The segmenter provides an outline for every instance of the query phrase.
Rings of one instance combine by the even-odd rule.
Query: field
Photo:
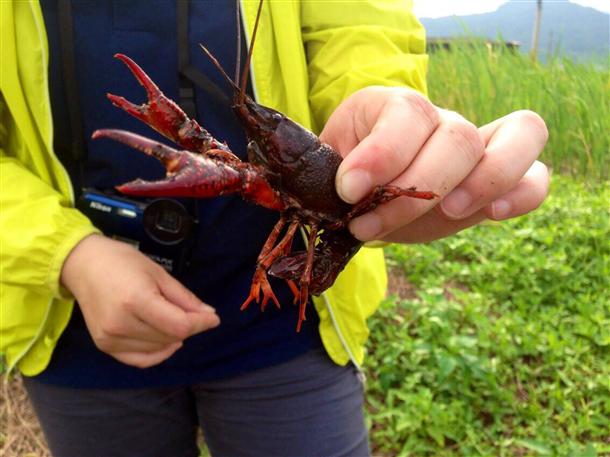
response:
[[[610,58],[603,62],[577,63],[557,56],[545,64],[533,63],[526,55],[503,48],[490,48],[481,43],[474,42],[469,45],[465,43],[449,51],[438,51],[430,55],[429,88],[430,98],[435,104],[458,112],[477,125],[482,125],[515,110],[528,109],[538,112],[545,120],[549,128],[549,140],[542,159],[558,173],[595,180],[610,177]]]
[[[450,238],[419,246],[392,246],[387,249],[388,264],[392,273],[391,294],[371,321],[372,333],[367,356],[367,418],[371,431],[371,442],[375,456],[570,456],[577,457],[610,455],[610,180],[610,75],[607,64],[576,64],[557,58],[545,65],[534,64],[525,56],[482,46],[469,46],[431,55],[429,96],[438,105],[458,111],[479,125],[517,109],[533,109],[546,120],[551,137],[542,159],[553,168],[551,195],[539,210],[516,220],[502,223],[487,223]],[[44,456],[44,445],[17,383],[11,382],[3,385],[0,428],[0,454],[8,456]]]
[[[550,198],[540,211],[504,224],[487,224],[426,246],[393,246],[388,249],[388,261],[395,275],[403,275],[414,288],[395,288],[396,294],[387,299],[372,322],[373,332],[368,359],[368,396],[372,438],[379,455],[448,456],[492,455],[497,456],[536,455],[581,456],[610,455],[610,293],[608,289],[610,250],[610,223],[608,217],[609,185],[586,187],[571,179],[555,177]]]
[[[479,125],[517,109],[531,109],[540,113],[547,123],[551,138],[542,158],[553,170],[550,196],[540,210],[513,221],[485,224],[444,240],[417,246],[392,246],[387,249],[388,262],[393,274],[393,294],[385,301],[380,312],[372,320],[372,334],[367,361],[368,385],[368,418],[376,456],[610,456],[610,182],[608,178],[610,159],[610,91],[608,66],[578,65],[557,58],[546,65],[533,64],[526,56],[479,45],[431,55],[430,95],[435,104],[458,111]]]

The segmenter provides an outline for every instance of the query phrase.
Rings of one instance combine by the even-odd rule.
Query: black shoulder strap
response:
[[[189,1],[176,1],[177,9],[177,33],[178,55],[180,82],[180,102],[179,104],[189,117],[195,117],[195,113],[194,90],[192,84],[196,85],[207,93],[211,97],[220,103],[230,105],[231,101],[227,94],[221,90],[218,86],[203,73],[190,64],[188,31],[189,15]]]
[[[70,128],[72,140],[70,150],[71,158],[76,161],[80,161],[85,155],[86,143],[84,137],[79,93],[76,75],[74,36],[74,29],[71,4],[71,0],[58,0],[58,17],[61,59],[62,75],[65,87],[65,98],[69,115]]]
[[[58,0],[58,16],[62,74],[65,86],[65,98],[69,114],[69,118],[72,140],[70,149],[71,159],[78,162],[86,157],[86,142],[84,136],[79,90],[76,73],[74,27],[71,0]],[[188,116],[196,117],[194,84],[199,87],[222,104],[230,104],[230,97],[203,73],[190,64],[188,32],[189,14],[189,1],[177,1],[177,33],[179,72],[180,80],[179,103]]]

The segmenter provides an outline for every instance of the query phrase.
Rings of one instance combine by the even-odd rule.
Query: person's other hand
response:
[[[547,140],[548,134],[545,123],[536,113],[529,111],[514,112],[478,129],[459,114],[438,108],[417,92],[404,88],[369,87],[354,93],[337,108],[328,121],[321,135],[322,140],[330,144],[344,157],[336,175],[336,187],[341,198],[350,203],[358,202],[377,185],[390,184],[406,188],[416,186],[418,190],[436,192],[441,198],[428,201],[402,197],[382,205],[350,222],[349,228],[356,237],[364,241],[380,239],[397,242],[423,242],[441,238],[478,223],[486,218],[501,220],[522,215],[537,208],[547,195],[549,179],[547,167],[537,159]]]
[[[182,346],[183,340],[190,336],[217,326],[220,321],[213,308],[203,303],[161,267],[131,246],[99,235],[90,235],[79,242],[64,262],[61,275],[61,282],[75,297],[82,311],[89,331],[96,345],[99,349],[126,364],[142,368],[153,366],[168,358]]]

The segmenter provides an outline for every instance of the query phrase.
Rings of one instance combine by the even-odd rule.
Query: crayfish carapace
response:
[[[164,180],[152,181],[137,180],[118,186],[118,190],[129,195],[206,198],[239,192],[244,199],[280,212],[281,216],[260,252],[249,295],[240,308],[244,309],[253,301],[259,302],[262,290],[261,310],[265,308],[269,300],[280,306],[267,279],[267,273],[287,280],[300,306],[297,332],[301,327],[309,294],[318,295],[331,286],[336,278],[363,243],[352,236],[347,227],[349,221],[383,203],[402,196],[431,200],[437,196],[434,192],[391,186],[379,186],[359,203],[352,205],[342,201],[335,190],[335,176],[342,158],[330,145],[321,142],[315,134],[278,112],[255,102],[245,91],[248,70],[261,11],[261,0],[246,63],[239,86],[226,75],[214,57],[204,49],[235,90],[233,109],[248,138],[248,162],[243,162],[225,145],[214,138],[194,120],[189,118],[176,103],[167,98],[139,66],[124,54],[114,56],[125,63],[147,92],[148,102],[138,106],[119,96],[107,94],[112,103],[142,121],[180,146],[181,151],[135,134],[120,130],[99,130],[93,133],[94,138],[107,137],[121,142],[155,157],[162,162],[168,172]],[[307,251],[291,252],[292,241],[299,227],[304,227],[308,233]]]

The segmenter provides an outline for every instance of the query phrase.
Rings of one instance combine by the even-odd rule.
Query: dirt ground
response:
[[[50,457],[44,437],[26,394],[20,376],[13,376],[9,379],[3,374],[1,378],[0,413],[0,455],[4,457]]]

